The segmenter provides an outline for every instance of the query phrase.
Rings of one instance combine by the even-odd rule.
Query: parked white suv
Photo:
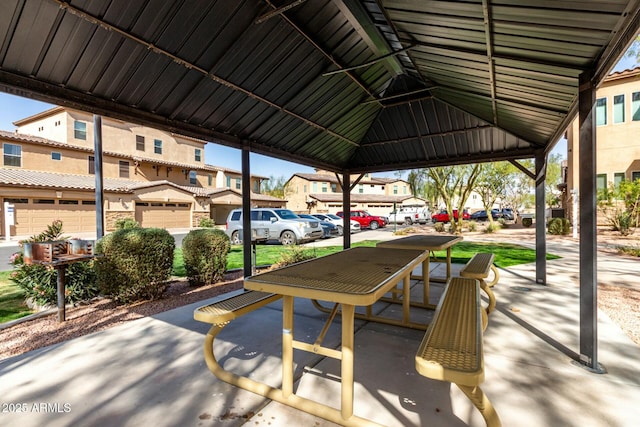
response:
[[[389,223],[403,224],[410,225],[416,223],[425,224],[431,220],[431,216],[428,208],[424,207],[399,207],[398,209],[393,211],[388,215]]]
[[[268,229],[269,238],[278,240],[284,245],[291,245],[315,240],[321,238],[323,234],[320,221],[312,221],[298,217],[295,213],[288,209],[270,208],[256,208],[251,210],[251,227],[257,229]],[[230,237],[232,244],[241,244],[242,216],[242,209],[234,209],[229,214],[226,224],[226,233]]]

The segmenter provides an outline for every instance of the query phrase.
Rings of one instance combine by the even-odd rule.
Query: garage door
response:
[[[55,220],[63,220],[63,234],[68,235],[81,232],[96,232],[96,210],[95,201],[91,200],[38,199],[4,199],[15,206],[15,236],[30,236],[41,233]]]
[[[154,203],[136,202],[136,220],[142,227],[173,228],[191,228],[191,213],[190,204],[184,203]]]

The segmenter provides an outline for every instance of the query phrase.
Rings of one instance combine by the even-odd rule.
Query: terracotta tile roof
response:
[[[286,202],[286,199],[282,199],[269,195],[264,194],[256,193],[252,191],[250,194],[250,199],[253,200],[267,201],[280,202]],[[206,193],[210,196],[214,196],[226,192],[231,192],[237,194],[240,198],[242,195],[241,191],[234,189],[228,188],[223,188],[208,189]]]
[[[334,174],[302,173],[296,173],[291,177],[296,176],[305,179],[309,181],[314,181],[334,183],[338,183],[338,180]],[[404,180],[395,178],[381,177],[370,177],[367,179],[363,178],[363,179],[359,181],[359,184],[371,184],[384,185],[395,182],[404,181]],[[351,179],[354,179],[353,175]]]
[[[414,197],[410,195],[386,195],[364,194],[351,194],[351,202],[360,203],[391,203],[395,202],[398,203]],[[309,196],[321,202],[342,202],[342,193],[320,193],[316,194],[310,194]]]
[[[0,168],[0,185],[39,188],[70,189],[95,191],[95,177],[93,176],[67,174],[36,171],[8,168]],[[131,193],[134,185],[139,182],[128,180],[104,178],[104,191],[115,192]]]

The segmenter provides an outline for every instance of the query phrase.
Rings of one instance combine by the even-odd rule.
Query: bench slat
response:
[[[281,295],[274,294],[256,291],[245,291],[243,293],[229,297],[211,304],[197,308],[194,312],[194,319],[199,321],[216,325],[228,322],[258,308],[280,299]]]
[[[465,266],[460,272],[460,276],[463,277],[478,279],[484,279],[488,277],[491,266],[494,260],[494,254],[488,253],[476,253],[469,261]]]
[[[421,375],[434,379],[472,386],[482,383],[484,379],[484,371],[482,347],[482,328],[479,281],[473,279],[454,277],[447,287],[442,297],[416,356],[416,368]]]

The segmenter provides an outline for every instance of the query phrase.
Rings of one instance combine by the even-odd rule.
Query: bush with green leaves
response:
[[[490,234],[496,231],[500,230],[501,226],[499,223],[493,222],[495,223],[489,223],[486,227],[484,231],[485,233]]]
[[[215,226],[215,222],[210,218],[202,217],[204,218],[200,218],[198,225],[199,227],[206,228],[212,228]]]
[[[110,297],[118,303],[128,303],[140,300],[151,300],[161,298],[166,288],[172,272],[175,240],[167,230],[156,228],[133,228],[118,230],[105,236],[96,243],[96,253],[102,256],[96,260],[96,270],[99,288],[103,295]]]
[[[438,222],[434,224],[434,229],[436,232],[440,232],[440,233],[445,231],[445,224],[441,222]]]
[[[227,262],[227,256],[230,250],[230,240],[224,231],[217,229],[204,228],[192,230],[185,236],[182,242],[182,251],[185,269],[189,282],[192,286],[200,286],[218,282],[223,278]]]
[[[10,280],[17,284],[24,292],[26,298],[33,301],[42,306],[57,305],[57,272],[51,265],[33,264],[25,264],[23,251],[12,254],[10,261],[14,269],[10,276]],[[99,292],[97,287],[93,261],[71,263],[65,270],[65,303],[70,304],[91,299],[97,296]],[[66,239],[63,235],[63,223],[59,220],[55,220],[41,233],[30,237],[21,243],[32,243],[53,241]]]
[[[571,227],[570,222],[567,218],[552,218],[549,222],[547,227],[549,234],[556,235],[569,235]]]
[[[471,232],[475,232],[477,228],[477,223],[474,221],[469,221],[468,224],[468,230]]]
[[[115,221],[115,229],[118,230],[127,229],[140,228],[140,224],[133,218],[129,217],[125,218],[121,218]]]
[[[293,245],[289,247],[282,253],[281,257],[277,262],[272,265],[272,268],[279,268],[307,260],[312,259],[317,257],[317,255],[313,249],[305,249],[297,245]]]

